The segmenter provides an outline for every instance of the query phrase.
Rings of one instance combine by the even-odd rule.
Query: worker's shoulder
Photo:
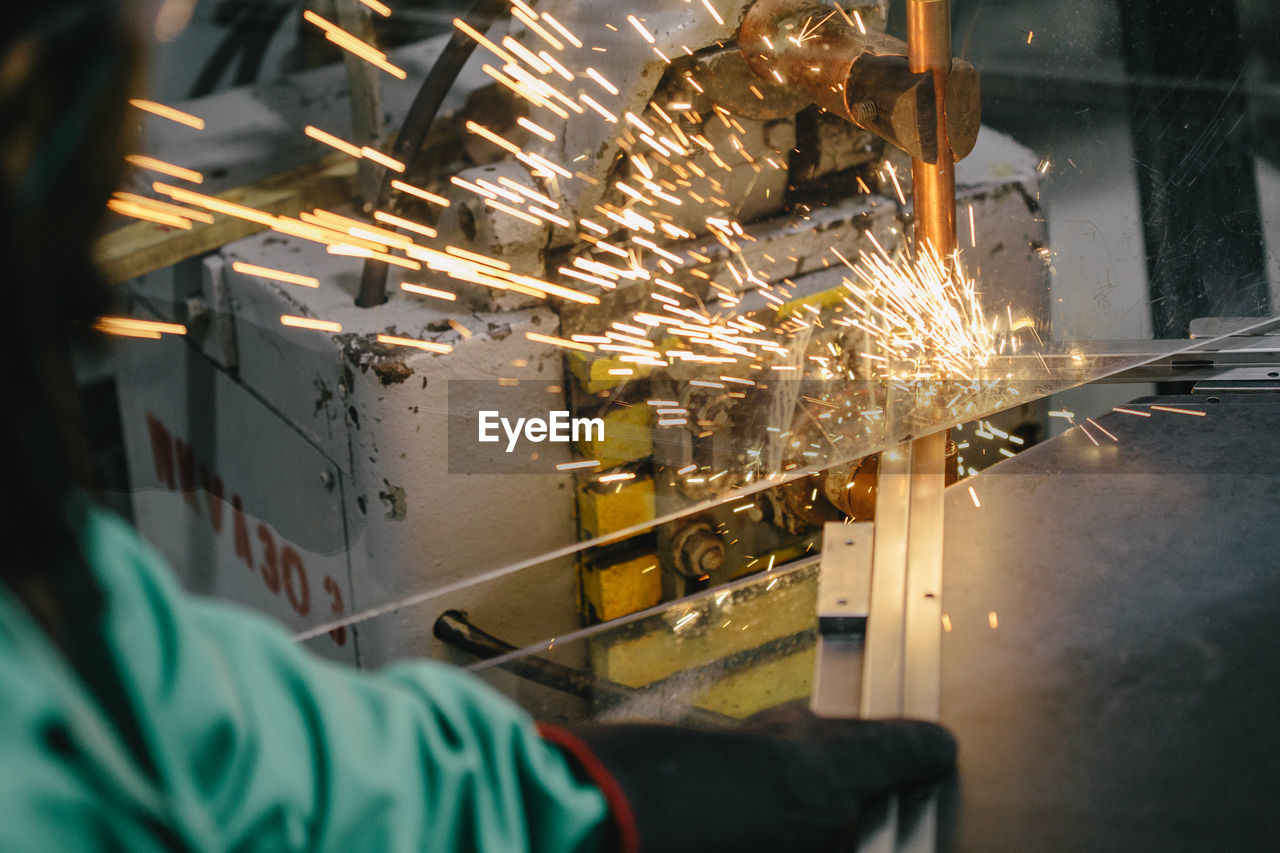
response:
[[[133,587],[141,586],[164,595],[171,593],[175,583],[168,561],[161,553],[143,539],[130,523],[112,511],[99,505],[83,494],[76,494],[70,499],[68,510],[71,515],[83,558],[110,599],[112,591],[122,586]]]

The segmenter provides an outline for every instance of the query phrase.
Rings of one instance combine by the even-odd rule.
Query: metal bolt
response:
[[[321,472],[320,479],[323,486],[328,490],[332,491],[335,483],[335,479],[331,471],[325,470]]]
[[[725,552],[724,547],[717,537],[710,537],[713,541],[703,543],[696,555],[696,564],[703,573],[710,573],[716,571],[723,565],[725,558]]]
[[[849,104],[849,112],[851,117],[854,122],[864,127],[876,119],[878,112],[875,102],[868,98]]]
[[[719,536],[712,532],[706,522],[700,522],[676,537],[675,546],[675,562],[677,571],[691,577],[697,577],[714,572],[723,566],[726,556],[725,545]]]

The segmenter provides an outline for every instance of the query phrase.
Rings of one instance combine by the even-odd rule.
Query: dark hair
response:
[[[108,291],[93,268],[90,246],[101,226],[106,200],[119,181],[127,92],[132,75],[133,53],[120,0],[44,0],[16,9],[0,39],[0,55],[23,58],[5,66],[22,78],[22,85],[0,79],[0,156],[10,157],[20,146],[26,165],[22,173],[0,172],[0,279],[7,321],[0,333],[0,356],[8,374],[0,435],[7,470],[0,493],[0,538],[6,548],[0,575],[60,643],[66,644],[72,631],[96,611],[96,591],[76,542],[74,489],[87,484],[87,464],[70,355],[71,344],[108,305]]]

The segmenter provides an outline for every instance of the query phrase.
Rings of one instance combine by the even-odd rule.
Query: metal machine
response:
[[[1149,796],[1138,830],[1103,832],[1103,821],[1037,824],[1051,805],[1009,787],[1021,773],[1074,809],[1125,820],[1103,797],[1071,792],[1070,765],[1023,756],[1041,736],[1080,756],[1094,737],[1078,714],[1101,706],[1119,731],[1133,732],[1158,696],[1173,702],[1196,684],[1157,649],[1158,624],[1136,619],[1134,647],[1150,665],[1076,689],[1073,679],[1123,639],[1128,602],[1149,590],[1186,616],[1192,652],[1225,692],[1195,708],[1224,715],[1245,689],[1240,644],[1217,637],[1191,585],[1209,547],[1146,532],[1151,559],[1107,588],[1098,572],[1135,560],[1132,505],[1149,502],[1226,548],[1225,526],[1222,486],[1195,479],[1196,459],[1268,417],[1279,372],[1266,294],[1227,300],[1153,293],[1161,324],[1210,303],[1259,317],[1196,320],[1187,339],[1108,339],[1058,276],[1040,185],[1052,162],[981,122],[982,82],[974,64],[953,57],[948,0],[901,0],[905,40],[887,35],[887,2],[656,0],[617,9],[564,1],[481,3],[448,36],[382,53],[370,43],[369,6],[338,0],[306,20],[349,54],[347,63],[181,105],[205,130],[161,119],[147,124],[147,154],[198,172],[201,185],[139,174],[130,202],[178,219],[131,224],[106,238],[99,254],[135,310],[182,332],[129,346],[118,373],[136,523],[174,562],[190,586],[274,613],[321,653],[370,667],[407,654],[485,660],[477,671],[542,715],[560,719],[661,718],[710,727],[806,696],[820,714],[939,717],[960,734],[964,787],[888,804],[865,822],[861,849],[1035,849],[1132,849],[1118,840],[1171,838],[1176,797]],[[1191,773],[1166,754],[1194,725],[1182,711],[1152,725],[1136,769],[1097,759],[1088,768],[1155,791],[1161,772]],[[1087,383],[1140,384],[1135,402],[1076,415],[1058,395]],[[1241,549],[1242,573],[1264,585],[1263,556]],[[1150,678],[1151,697],[1114,706],[1111,698]],[[1215,728],[1202,748],[1244,756]],[[1242,489],[1267,492],[1274,478],[1265,465]],[[1259,498],[1250,524],[1273,524],[1274,509]],[[1232,581],[1217,604],[1234,606],[1246,592]],[[1220,790],[1241,790],[1209,757]],[[1018,747],[986,749],[1007,730]]]
[[[845,284],[860,254],[900,258],[910,229],[910,160],[885,138],[928,157],[928,76],[909,70],[904,44],[878,33],[885,9],[756,4],[744,22],[754,46],[732,44],[742,12],[657,3],[606,28],[576,3],[542,10],[570,32],[590,32],[592,43],[557,53],[537,27],[512,18],[513,36],[492,35],[464,68],[419,162],[387,177],[405,189],[374,219],[356,197],[356,160],[344,154],[308,167],[345,121],[347,76],[337,68],[315,71],[274,87],[225,93],[186,106],[208,123],[202,134],[167,121],[149,129],[148,151],[210,176],[200,188],[157,184],[166,201],[210,214],[216,222],[176,236],[148,223],[107,264],[118,279],[218,244],[218,235],[258,231],[207,254],[130,280],[139,308],[187,326],[186,338],[130,349],[121,389],[138,524],[184,568],[198,588],[265,608],[302,630],[420,594],[457,587],[449,606],[471,608],[518,643],[620,615],[747,573],[813,547],[820,522],[858,511],[847,483],[884,438],[871,344],[846,335],[855,295]],[[990,130],[956,172],[971,246],[965,259],[1009,319],[1049,336],[1043,226],[1035,211],[1036,157]],[[545,446],[518,457],[468,441],[484,405],[519,413],[559,408],[605,420],[604,442]],[[535,46],[573,64],[578,99],[533,102],[513,91],[525,66],[494,67]],[[332,652],[369,661],[432,650],[428,624],[356,628]],[[832,49],[844,57],[841,74],[864,88],[843,115],[803,64]],[[807,401],[844,371],[864,387],[835,390],[861,421],[831,429]],[[977,80],[961,62],[953,130],[961,149],[972,149],[977,133]],[[397,252],[383,304],[356,305],[369,255],[389,256],[372,245]],[[412,88],[388,77],[378,88],[392,125],[408,110]],[[439,42],[404,49],[395,60],[419,77]],[[725,506],[726,499],[783,480],[746,515]],[[535,560],[499,592],[472,581]],[[799,474],[826,469],[821,500]],[[475,256],[496,263],[501,280],[475,272]],[[528,610],[483,607],[516,596]],[[996,412],[988,386],[974,414]],[[418,225],[389,245],[396,221]],[[434,246],[452,246],[460,272]],[[575,560],[584,543],[609,544]],[[538,79],[560,77],[545,62]]]

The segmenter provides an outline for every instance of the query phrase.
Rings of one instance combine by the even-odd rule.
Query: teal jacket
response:
[[[145,771],[66,660],[18,601],[0,583],[0,850],[7,851],[266,851],[593,851],[603,844],[608,809],[601,791],[577,778],[558,750],[540,739],[529,716],[482,683],[441,664],[414,661],[370,675],[314,658],[272,622],[239,608],[183,594],[156,555],[120,519],[91,509],[80,544],[106,596],[103,641],[121,676],[155,773]]]

